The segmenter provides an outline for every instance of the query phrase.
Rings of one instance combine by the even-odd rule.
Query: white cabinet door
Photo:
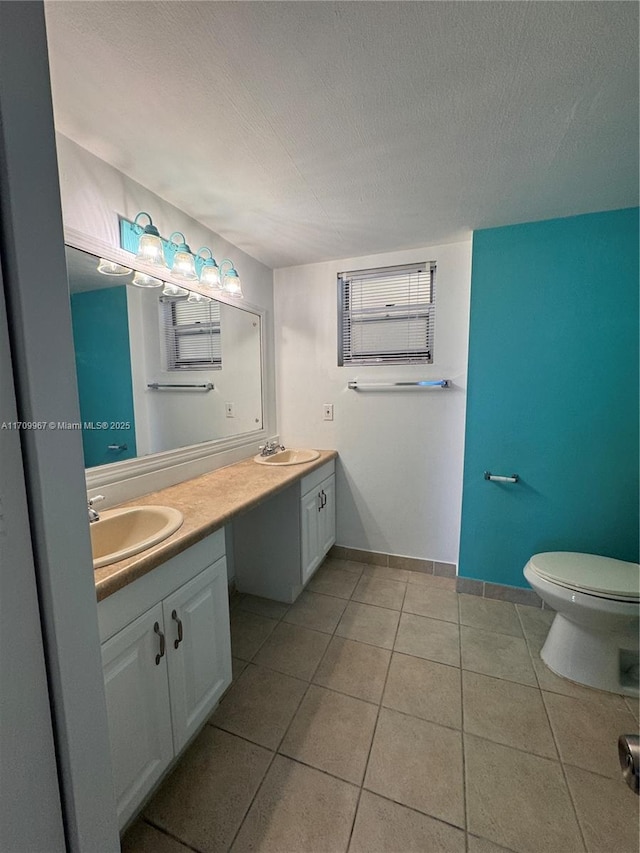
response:
[[[335,542],[336,517],[335,500],[335,476],[331,476],[325,480],[320,485],[320,493],[322,509],[319,514],[319,551],[321,560],[326,555],[331,547]]]
[[[175,750],[179,752],[207,717],[231,681],[231,666],[226,561],[222,558],[163,601],[164,621],[167,633],[169,681]]]
[[[302,556],[301,577],[302,585],[307,582],[335,541],[335,476],[331,475],[311,491],[304,495],[301,500],[301,532]]]
[[[102,653],[113,775],[119,822],[120,827],[131,817],[145,793],[153,786],[172,759],[174,753],[170,712],[166,657],[166,648],[162,648],[163,621],[162,607],[159,603],[102,645]]]
[[[304,585],[320,562],[319,543],[319,517],[321,513],[321,503],[319,491],[315,489],[301,498],[301,551],[302,555],[301,564],[301,580]]]

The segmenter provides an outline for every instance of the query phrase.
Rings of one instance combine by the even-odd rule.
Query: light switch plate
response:
[[[323,404],[323,420],[328,421],[333,421],[334,417],[334,409],[333,404],[325,403],[327,404]]]
[[[234,403],[230,402],[226,402],[225,405],[225,414],[227,418],[233,418],[235,417],[234,408]]]

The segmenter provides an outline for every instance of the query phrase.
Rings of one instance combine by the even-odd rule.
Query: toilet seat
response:
[[[595,555],[572,552],[545,552],[533,556],[529,561],[529,568],[541,578],[570,590],[597,597],[627,602],[640,601],[640,568],[638,564]]]

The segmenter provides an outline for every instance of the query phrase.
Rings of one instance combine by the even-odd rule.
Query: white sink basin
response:
[[[275,466],[282,466],[299,464],[313,461],[319,458],[320,452],[316,450],[306,449],[286,449],[269,456],[256,455],[253,460],[260,464]]]
[[[183,522],[183,515],[178,509],[162,506],[141,506],[128,508],[108,510],[100,514],[100,520],[90,524],[90,530],[94,569],[116,562],[141,552],[164,540],[177,531]]]

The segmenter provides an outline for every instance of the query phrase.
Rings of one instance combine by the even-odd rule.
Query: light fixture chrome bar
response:
[[[510,476],[496,475],[491,474],[489,471],[484,471],[484,479],[495,482],[514,483],[519,482],[519,475],[515,474]]]
[[[203,390],[207,392],[213,390],[215,386],[213,383],[198,384],[188,383],[183,384],[171,383],[150,383],[146,386],[152,390],[177,389],[194,389]]]
[[[438,387],[442,388],[446,388],[450,387],[449,380],[443,379],[439,380],[428,380],[402,381],[387,383],[360,383],[356,380],[348,381],[348,388],[352,390],[357,390],[373,388],[413,387],[426,388]]]

